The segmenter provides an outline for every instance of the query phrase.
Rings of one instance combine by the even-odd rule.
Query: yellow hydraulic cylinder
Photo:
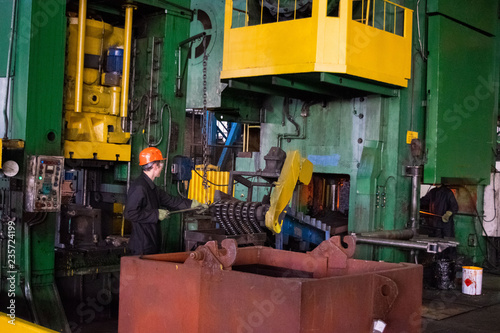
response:
[[[83,85],[84,56],[85,50],[86,21],[87,0],[79,0],[78,26],[77,57],[76,71],[75,94],[75,105],[74,112],[81,112],[82,105]]]
[[[130,4],[124,5],[125,9],[124,46],[123,62],[122,85],[122,89],[121,104],[120,115],[122,118],[127,117],[128,113],[128,101],[129,81],[131,44],[132,34],[132,25],[133,11],[136,7]]]

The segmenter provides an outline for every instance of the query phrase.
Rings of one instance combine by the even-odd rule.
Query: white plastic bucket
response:
[[[482,287],[483,269],[479,267],[471,266],[463,266],[462,283],[462,293],[469,295],[481,295]]]

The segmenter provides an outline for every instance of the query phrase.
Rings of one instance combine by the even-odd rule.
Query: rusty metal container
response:
[[[173,332],[177,333],[212,332],[244,333],[257,332],[340,332],[345,333],[372,332],[374,321],[381,320],[386,324],[385,333],[420,332],[421,320],[422,266],[405,263],[396,264],[352,259],[355,247],[355,240],[348,236],[343,239],[349,247],[343,248],[339,237],[333,237],[309,253],[297,253],[264,247],[237,248],[235,240],[223,240],[221,250],[215,242],[210,242],[193,252],[154,255],[122,258],[121,269],[119,332]]]

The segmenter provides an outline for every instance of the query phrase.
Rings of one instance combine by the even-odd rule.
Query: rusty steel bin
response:
[[[422,266],[405,263],[396,264],[352,259],[356,242],[352,237],[346,236],[347,249],[342,246],[337,236],[325,241],[310,253],[298,253],[263,247],[237,248],[235,241],[229,239],[222,242],[222,250],[214,242],[210,242],[193,252],[151,255],[139,257],[123,257],[121,265],[119,332],[169,332],[182,333],[201,332],[228,333],[273,332],[334,332],[351,333],[372,332],[374,322],[379,320],[386,324],[385,333],[420,332],[421,322]]]

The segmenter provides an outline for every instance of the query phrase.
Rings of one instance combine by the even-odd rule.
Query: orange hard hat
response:
[[[160,150],[154,147],[149,147],[144,149],[140,152],[139,159],[139,165],[142,166],[155,161],[159,161],[164,160],[164,159]]]

